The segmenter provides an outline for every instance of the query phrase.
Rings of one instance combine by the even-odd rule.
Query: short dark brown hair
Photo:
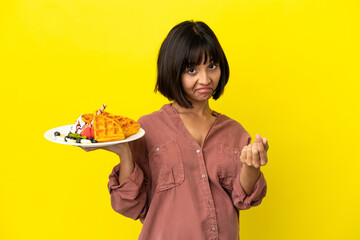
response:
[[[229,75],[229,66],[224,52],[217,38],[212,30],[204,22],[196,21],[185,21],[175,26],[169,33],[162,44],[159,52],[157,66],[158,73],[157,76],[157,82],[155,88],[155,92],[159,91],[163,95],[171,101],[174,100],[183,107],[188,108],[192,108],[191,102],[185,97],[183,87],[182,88],[181,76],[187,67],[199,65],[204,55],[205,55],[204,64],[209,59],[220,66],[221,71],[221,75],[219,83],[213,94],[213,99],[218,99],[223,92],[224,88],[228,81]]]

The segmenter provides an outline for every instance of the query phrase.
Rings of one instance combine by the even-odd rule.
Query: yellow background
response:
[[[141,229],[140,222],[123,217],[112,210],[107,188],[108,174],[119,161],[115,155],[102,151],[86,153],[79,148],[52,143],[44,139],[43,134],[48,129],[73,123],[81,113],[94,111],[106,102],[109,112],[125,115],[134,119],[158,109],[168,101],[159,94],[154,94],[157,54],[161,43],[171,28],[179,22],[190,19],[204,21],[214,30],[227,56],[230,66],[230,79],[223,96],[217,102],[211,101],[212,108],[239,121],[253,137],[258,133],[268,138],[270,146],[268,165],[262,169],[268,182],[268,194],[260,206],[240,213],[240,239],[360,239],[359,221],[360,215],[359,145],[360,141],[359,112],[360,49],[359,44],[360,1],[280,0],[221,0],[144,1],[14,0],[3,3],[0,11],[1,91],[0,239],[136,239]]]

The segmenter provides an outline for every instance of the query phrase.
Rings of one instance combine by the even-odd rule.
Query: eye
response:
[[[195,74],[196,70],[193,68],[189,68],[189,70],[188,68],[186,72],[190,74]]]
[[[212,71],[213,70],[217,68],[217,64],[210,64],[209,67]]]

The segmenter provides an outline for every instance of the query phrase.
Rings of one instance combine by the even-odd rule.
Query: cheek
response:
[[[220,80],[221,75],[221,71],[220,70],[216,72],[215,72],[213,77],[213,81],[216,86],[215,86],[216,88]]]
[[[182,85],[184,89],[184,90],[191,89],[193,86],[193,81],[191,77],[187,76],[182,76]]]

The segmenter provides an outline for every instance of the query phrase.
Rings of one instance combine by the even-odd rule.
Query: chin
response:
[[[210,94],[209,96],[205,96],[194,99],[196,102],[200,102],[209,101],[207,100],[211,99],[212,96]]]
[[[186,98],[191,102],[202,102],[207,101],[212,98],[212,94],[204,95],[203,93],[202,95],[194,96],[190,97],[189,94]]]

